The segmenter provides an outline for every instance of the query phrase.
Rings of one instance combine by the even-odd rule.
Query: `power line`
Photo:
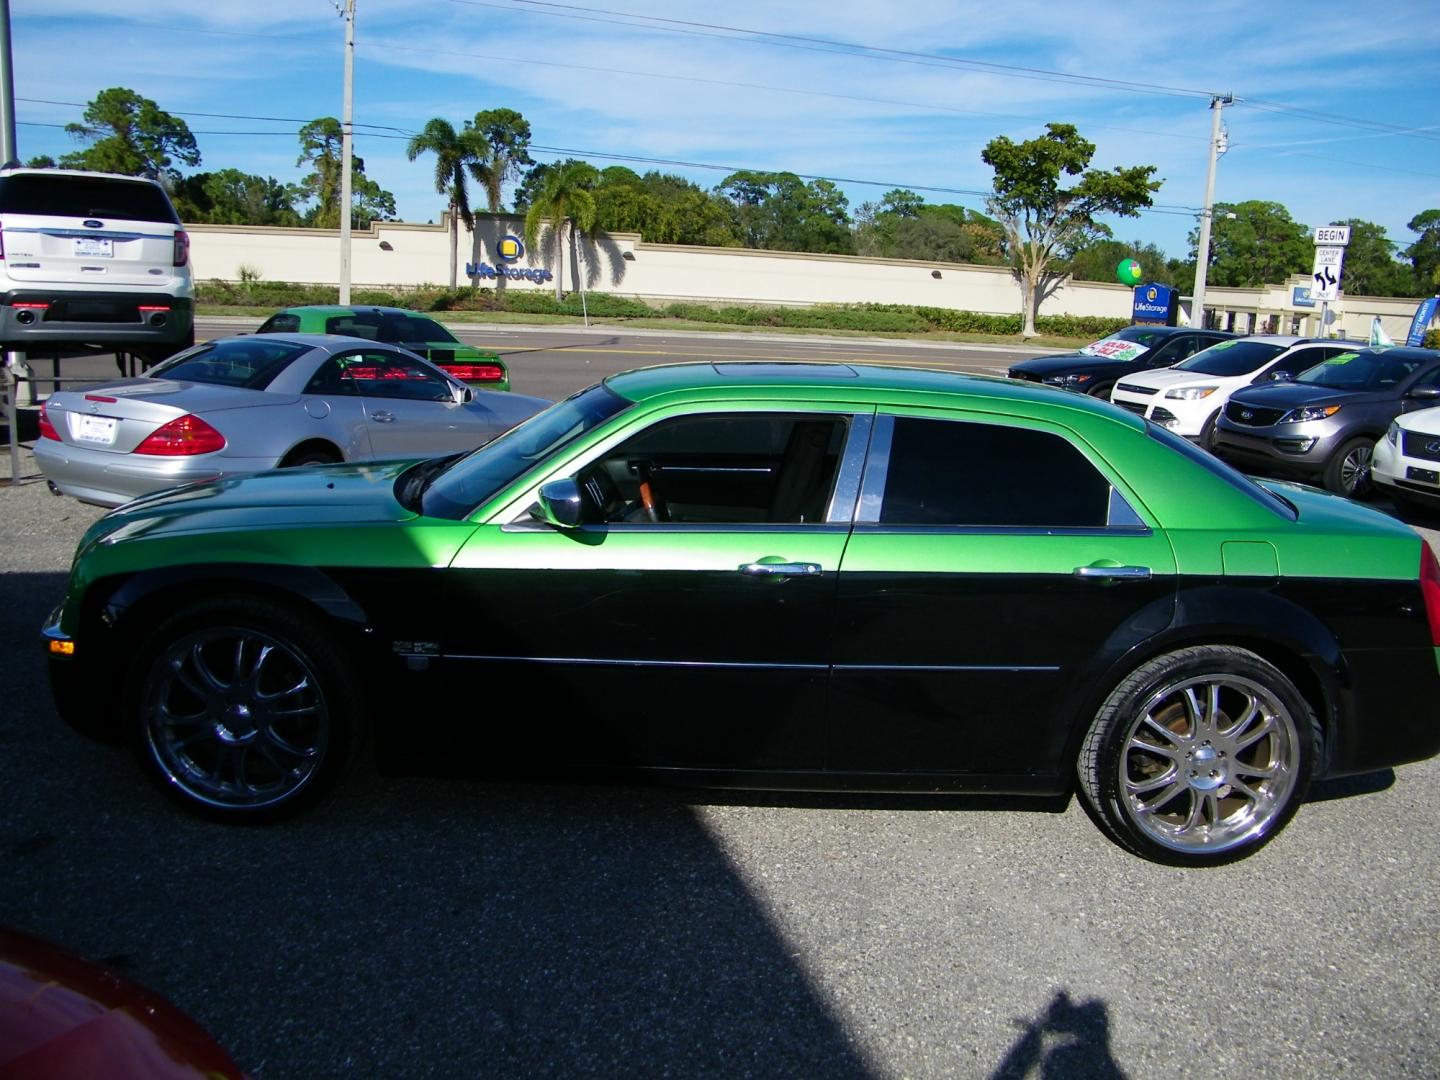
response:
[[[171,115],[184,116],[194,116],[212,118],[237,119],[308,124],[319,118],[300,118],[174,110]],[[88,103],[83,103],[21,97],[15,97],[17,102],[35,103],[83,108],[88,108]],[[381,131],[399,132],[409,135],[414,133],[401,128],[384,125],[364,124],[356,122],[353,126],[371,128]],[[213,134],[215,132],[196,132]]]

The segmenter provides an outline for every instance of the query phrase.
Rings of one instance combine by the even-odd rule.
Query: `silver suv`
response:
[[[152,362],[193,344],[193,283],[189,260],[189,239],[164,189],[155,181],[122,175],[52,169],[0,168],[0,346],[11,351],[85,344],[111,347],[135,353]]]

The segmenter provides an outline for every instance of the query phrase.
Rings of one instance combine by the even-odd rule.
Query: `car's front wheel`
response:
[[[1318,726],[1310,706],[1283,672],[1250,651],[1227,645],[1184,648],[1145,663],[1120,682],[1102,705],[1085,738],[1077,765],[1081,792],[1108,833],[1122,845],[1153,861],[1182,865],[1212,865],[1252,854],[1281,830],[1294,813],[1306,790],[1319,746]]]
[[[1329,491],[1350,498],[1360,499],[1368,495],[1371,487],[1370,475],[1371,459],[1375,440],[1368,437],[1357,437],[1347,441],[1334,452],[1326,463],[1322,477],[1324,486]]]
[[[197,603],[165,621],[148,637],[137,654],[128,689],[137,752],[147,772],[165,792],[196,813],[227,821],[268,820],[291,813],[318,796],[343,771],[363,723],[350,665],[329,635],[311,619],[287,607],[257,598],[237,597]]]

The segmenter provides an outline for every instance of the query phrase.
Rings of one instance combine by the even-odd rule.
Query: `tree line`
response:
[[[1117,240],[1100,215],[1131,217],[1149,206],[1160,185],[1153,166],[1090,168],[1095,149],[1072,125],[1050,124],[1044,135],[1018,144],[1002,135],[985,146],[981,158],[995,170],[994,189],[982,212],[949,203],[929,203],[918,193],[900,188],[850,210],[848,199],[831,181],[782,172],[739,170],[708,190],[678,175],[613,166],[601,168],[577,159],[537,164],[529,155],[531,127],[520,113],[504,108],[482,111],[459,126],[434,117],[406,145],[408,159],[433,163],[435,188],[449,211],[453,257],[460,225],[473,229],[472,184],[492,211],[501,211],[506,186],[513,186],[512,211],[525,216],[527,239],[563,245],[567,222],[572,249],[577,231],[637,232],[654,242],[1012,266],[1033,312],[1047,290],[1065,277],[1112,282],[1120,260],[1138,259],[1147,279],[1187,289],[1194,283],[1198,229],[1191,231],[1186,258],[1172,258],[1153,244]],[[182,174],[180,166],[197,169],[202,155],[186,123],[132,90],[120,87],[100,91],[68,133],[89,145],[59,158],[58,166],[147,176],[166,184],[183,221],[218,224],[337,227],[340,213],[341,126],[334,117],[317,118],[299,129],[301,180],[289,183],[232,169]],[[1216,286],[1255,287],[1309,271],[1313,254],[1311,231],[1278,202],[1253,200],[1215,204],[1207,282]],[[1428,296],[1440,283],[1440,209],[1426,209],[1407,224],[1419,238],[1400,251],[1379,224],[1356,219],[1325,223],[1351,226],[1342,287],[1352,295]],[[354,156],[352,221],[356,228],[396,217],[394,196],[365,174],[363,160]],[[39,157],[30,165],[58,164]]]

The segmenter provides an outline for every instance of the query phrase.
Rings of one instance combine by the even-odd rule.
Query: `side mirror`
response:
[[[1288,372],[1281,370],[1274,370],[1269,373],[1267,377],[1269,381],[1290,381],[1291,377]]]
[[[546,483],[539,491],[539,518],[547,524],[560,529],[576,528],[582,523],[583,507],[582,494],[575,478],[564,478]]]
[[[452,388],[454,401],[458,404],[468,404],[472,402],[474,398],[473,392],[469,387],[457,386]]]
[[[1409,391],[1408,396],[1413,398],[1422,399],[1440,399],[1440,387],[1432,386],[1418,386]]]

